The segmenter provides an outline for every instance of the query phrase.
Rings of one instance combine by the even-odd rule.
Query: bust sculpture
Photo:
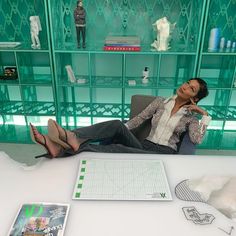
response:
[[[165,51],[171,48],[169,46],[170,36],[171,32],[175,26],[175,22],[174,24],[172,24],[168,21],[166,17],[164,17],[162,18],[157,20],[153,25],[154,26],[156,31],[157,31],[157,36],[155,41],[150,45],[153,47],[158,51]]]

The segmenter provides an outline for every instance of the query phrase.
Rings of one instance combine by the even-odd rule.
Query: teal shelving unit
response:
[[[77,48],[76,32],[73,16],[73,12],[76,6],[76,0],[28,0],[19,0],[13,1],[7,0],[0,3],[0,34],[3,41],[20,41],[22,45],[14,49],[0,49],[0,72],[7,66],[17,66],[19,78],[14,81],[0,81],[1,117],[1,129],[0,142],[29,142],[28,127],[29,122],[37,124],[41,130],[45,132],[46,122],[49,117],[55,118],[64,126],[68,128],[84,126],[111,119],[118,119],[123,120],[129,117],[131,95],[138,94],[171,96],[182,83],[192,77],[199,76],[205,78],[209,84],[210,94],[200,105],[206,108],[213,118],[203,143],[199,148],[235,149],[236,139],[236,106],[235,102],[236,94],[235,82],[236,72],[236,61],[235,52],[208,52],[208,42],[210,30],[215,27],[221,28],[221,36],[231,40],[236,40],[236,20],[235,16],[236,4],[234,0],[141,0],[108,0],[102,0],[82,1],[87,13],[86,22],[86,49]],[[111,52],[103,51],[104,39],[109,35],[138,35],[141,40],[141,52]],[[165,15],[171,23],[176,23],[170,44],[171,48],[165,52],[157,52],[152,50],[150,45],[154,41],[156,34],[152,25],[157,20]],[[30,48],[29,15],[39,15],[43,30],[40,34],[42,49],[34,50]],[[148,84],[143,84],[141,79],[143,70],[146,66],[150,68],[149,80]],[[71,66],[78,82],[73,83],[69,80],[66,69],[67,64]],[[130,80],[135,81],[135,86],[129,85]]]
[[[146,94],[170,96],[182,82],[196,75],[198,54],[200,43],[200,35],[205,5],[205,1],[127,1],[84,1],[84,6],[87,14],[86,23],[86,49],[78,49],[77,44],[73,12],[76,6],[76,1],[63,0],[61,1],[49,1],[49,11],[52,45],[57,93],[58,120],[65,126],[72,128],[78,126],[89,125],[106,119],[127,119],[129,116],[131,95],[139,93]],[[177,23],[172,35],[171,50],[164,52],[158,52],[151,50],[151,44],[155,38],[155,33],[152,25],[155,21],[165,15],[173,23]],[[109,35],[138,35],[141,40],[142,52],[109,52],[103,51],[104,39]],[[68,82],[65,66],[71,65],[77,79],[86,79],[84,84]],[[141,79],[143,68],[149,66],[150,73],[149,84],[143,84]],[[137,84],[131,87],[127,81],[134,80]]]
[[[236,86],[236,51],[224,49],[213,52],[208,52],[208,45],[210,30],[213,28],[219,28],[221,37],[224,37],[226,41],[230,40],[231,42],[236,41],[236,16],[235,18],[236,5],[235,1],[229,0],[230,1],[218,0],[220,1],[212,0],[207,2],[206,11],[206,17],[205,24],[203,27],[203,33],[202,44],[199,55],[199,61],[198,76],[205,78],[209,85],[210,91],[210,95],[204,100],[201,103],[209,112],[212,115],[213,119],[209,128],[208,127],[207,135],[203,143],[200,147],[202,148],[225,149],[236,149],[236,104],[235,100]]]
[[[52,57],[51,51],[48,22],[48,14],[47,1],[24,0],[18,1],[5,0],[0,2],[0,37],[2,42],[21,42],[20,46],[9,48],[0,47],[0,73],[3,74],[5,67],[16,67],[19,77],[15,80],[0,80],[0,100],[1,104],[0,131],[0,142],[18,142],[23,143],[30,142],[29,131],[29,123],[32,122],[39,126],[39,130],[44,130],[46,126],[47,117],[55,117],[56,113],[55,104],[55,92]],[[39,35],[42,49],[36,50],[31,49],[31,43],[29,19],[30,15],[38,15],[40,19],[42,30]]]

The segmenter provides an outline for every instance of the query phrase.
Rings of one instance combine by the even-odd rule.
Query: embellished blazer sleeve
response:
[[[191,119],[189,126],[189,135],[192,142],[196,144],[200,144],[202,141],[207,129],[207,127],[209,124],[211,120],[211,116],[209,116],[203,115],[202,119],[200,121],[196,118]]]
[[[154,101],[149,104],[143,111],[133,118],[126,123],[125,124],[128,129],[133,129],[137,127],[142,124],[145,120],[147,120],[153,116],[153,115],[160,106],[160,105],[163,101],[161,97],[157,97]]]

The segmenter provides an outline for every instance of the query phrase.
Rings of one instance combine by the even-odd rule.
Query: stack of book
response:
[[[136,36],[107,36],[105,40],[104,50],[107,51],[140,51],[141,48],[140,43],[140,38]]]

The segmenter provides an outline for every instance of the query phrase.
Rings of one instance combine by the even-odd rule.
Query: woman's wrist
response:
[[[203,116],[208,116],[208,112],[205,110],[199,107],[198,106],[199,110],[199,113]]]
[[[207,111],[203,110],[202,113],[202,115],[207,116],[209,115]]]

